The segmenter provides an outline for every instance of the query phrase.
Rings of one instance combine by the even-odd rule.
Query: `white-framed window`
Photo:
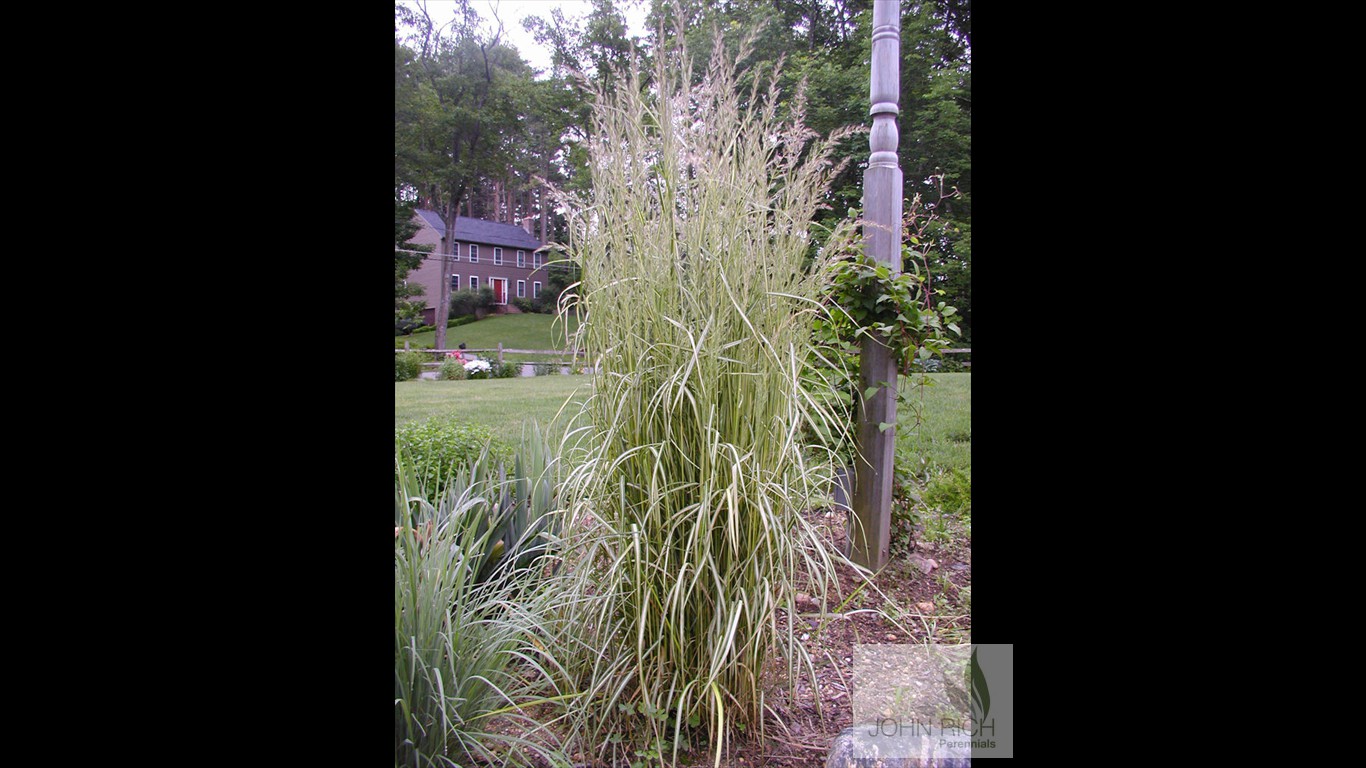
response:
[[[498,247],[494,247],[493,251],[494,255],[494,265],[502,265],[503,261],[503,253],[502,248]]]
[[[479,277],[472,274],[469,278],[469,289],[477,291],[479,288]]]
[[[517,294],[516,294],[518,298],[525,298],[526,292],[526,280],[517,280]]]
[[[517,268],[525,268],[525,250],[517,250]]]
[[[541,252],[536,252],[534,255],[534,269],[540,269],[544,264],[544,254]]]
[[[469,263],[478,263],[479,259],[479,248],[477,244],[469,244],[468,249]]]
[[[460,288],[460,274],[451,274],[451,289],[454,291],[458,291]]]
[[[460,261],[460,245],[458,242],[453,244],[452,249],[452,259],[455,263]]]
[[[533,289],[532,298],[539,298],[541,291],[541,285],[542,285],[540,281],[533,281]]]

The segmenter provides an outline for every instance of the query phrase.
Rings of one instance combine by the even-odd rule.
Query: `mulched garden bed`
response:
[[[770,712],[765,741],[735,742],[721,764],[727,766],[774,766],[792,768],[824,765],[831,744],[840,731],[852,725],[852,693],[853,649],[856,644],[970,643],[970,591],[971,578],[970,543],[957,538],[945,546],[921,541],[895,548],[890,563],[866,586],[851,568],[838,567],[838,593],[829,595],[825,615],[814,601],[799,600],[796,633],[808,637],[803,643],[815,666],[815,686],[808,677],[798,682],[794,695],[789,695],[781,673],[772,675],[773,683],[766,695]],[[832,548],[843,548],[846,536],[845,515],[819,509],[808,514],[808,519],[825,531]],[[681,767],[698,768],[714,765],[710,760],[680,761]],[[779,631],[786,632],[790,617],[780,610],[778,620]]]

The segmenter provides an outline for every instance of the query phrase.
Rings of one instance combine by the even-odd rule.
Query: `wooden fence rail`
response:
[[[444,356],[449,353],[460,353],[464,354],[477,353],[496,353],[497,361],[500,365],[504,363],[504,353],[519,354],[534,354],[567,357],[581,357],[585,354],[581,350],[576,353],[569,350],[541,350],[506,348],[500,343],[494,348],[439,349],[429,349],[411,350],[406,340],[402,349],[395,348],[396,353],[401,352],[416,351],[427,354]],[[439,365],[440,361],[436,363],[424,363],[424,366]]]
[[[524,354],[555,355],[563,357],[577,356],[581,357],[584,355],[583,351],[573,352],[569,350],[537,350],[504,348],[501,343],[495,348],[471,349],[431,349],[415,350],[420,352],[443,356],[450,352],[471,353],[496,353],[499,365],[504,363],[503,353]],[[946,354],[967,354],[971,353],[971,348],[954,348],[942,350]],[[395,348],[396,353],[401,352],[414,351],[409,348],[409,344],[406,340],[402,349]],[[440,365],[436,363],[424,363],[425,366]],[[965,363],[965,367],[971,364]]]

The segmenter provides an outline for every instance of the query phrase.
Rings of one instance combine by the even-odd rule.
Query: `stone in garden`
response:
[[[926,558],[913,554],[908,557],[910,563],[916,568],[922,572],[928,574],[938,567],[938,563],[932,559]]]
[[[851,683],[853,726],[843,731],[835,741],[826,764],[828,768],[883,768],[969,765],[973,743],[964,670],[969,662],[969,645],[908,645],[858,644],[854,646],[854,665]]]

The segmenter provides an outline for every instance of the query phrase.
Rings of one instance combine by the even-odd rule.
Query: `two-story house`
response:
[[[456,221],[450,272],[443,278],[449,280],[452,290],[491,288],[498,311],[517,312],[517,308],[510,303],[513,298],[538,299],[546,283],[546,252],[537,238],[531,234],[531,219],[525,220],[523,227],[460,216]],[[426,306],[423,312],[424,323],[434,324],[440,294],[442,242],[446,236],[445,225],[439,213],[419,208],[415,213],[422,229],[408,242],[436,246],[419,268],[409,273],[407,282],[423,286]]]

